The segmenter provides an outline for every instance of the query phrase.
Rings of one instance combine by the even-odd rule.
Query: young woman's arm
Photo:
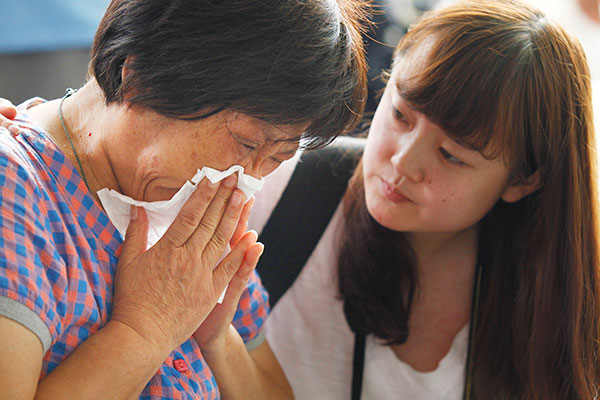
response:
[[[248,352],[240,336],[231,324],[226,339],[223,343],[223,349],[202,352],[216,379],[223,399],[237,399],[258,400],[267,399],[271,400],[288,399],[293,399],[292,390],[275,356],[266,340],[255,349]]]
[[[233,399],[256,400],[268,399],[270,400],[293,399],[292,391],[279,364],[265,340],[249,352],[240,333],[243,332],[247,340],[252,334],[251,342],[261,341],[258,331],[266,314],[266,295],[256,276],[251,274],[255,267],[263,249],[260,243],[248,250],[239,270],[230,282],[222,303],[217,305],[199,328],[193,335],[199,346],[205,359],[216,379],[223,400]],[[251,203],[243,213],[241,225],[245,227]],[[240,240],[245,240],[249,236],[255,238],[256,232],[250,232],[243,235]],[[234,235],[232,247],[238,238]]]

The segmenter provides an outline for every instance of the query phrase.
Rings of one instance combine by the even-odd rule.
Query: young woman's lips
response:
[[[381,179],[383,191],[386,197],[391,201],[395,203],[399,203],[410,202],[411,200],[405,196],[400,192],[394,189],[393,186],[383,179]]]

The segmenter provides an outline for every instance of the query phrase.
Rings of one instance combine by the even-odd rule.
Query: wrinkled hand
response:
[[[0,126],[7,129],[15,136],[19,135],[20,129],[16,123],[12,120],[16,117],[17,113],[17,109],[10,101],[6,99],[0,98]]]
[[[137,218],[133,215],[124,241],[116,275],[112,320],[128,325],[150,342],[170,351],[189,339],[213,309],[222,291],[230,283],[237,289],[237,274],[245,275],[247,264],[256,258],[256,235],[248,234],[240,238],[229,254],[213,269],[219,258],[223,253],[232,234],[238,223],[243,207],[243,193],[237,188],[237,176],[232,175],[219,184],[212,184],[206,179],[201,182],[164,236],[151,248],[146,251],[147,221],[144,210],[132,208],[132,215],[137,209]]]
[[[233,248],[241,238],[247,231],[247,225],[250,212],[253,206],[255,201],[254,196],[248,200],[244,206],[243,210],[238,223],[234,232],[230,240],[230,247]]]
[[[245,205],[235,231],[230,241],[231,249],[240,243],[247,241],[253,244],[248,248],[242,265],[228,286],[227,291],[221,304],[217,304],[213,310],[194,334],[193,336],[204,353],[221,351],[225,344],[227,331],[228,327],[232,328],[231,323],[239,302],[240,297],[246,287],[250,275],[256,266],[264,248],[261,243],[256,243],[257,235],[254,231],[247,232],[247,225],[249,214],[255,199],[251,198]]]
[[[231,324],[239,302],[240,297],[247,285],[250,275],[256,266],[264,248],[261,243],[256,243],[257,234],[253,231],[248,232],[239,240],[238,245],[245,242],[252,243],[248,248],[242,265],[229,284],[223,300],[221,304],[217,304],[212,311],[193,335],[203,353],[213,352],[215,353],[223,350],[226,342],[228,329],[234,329]]]

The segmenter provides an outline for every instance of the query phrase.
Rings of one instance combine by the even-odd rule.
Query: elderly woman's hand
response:
[[[159,348],[169,347],[169,351],[175,348],[190,337],[214,308],[219,296],[235,275],[248,275],[258,260],[256,234],[247,234],[241,237],[226,257],[215,267],[239,221],[243,206],[243,193],[236,188],[238,178],[234,175],[227,178],[219,185],[211,184],[207,179],[203,180],[166,233],[153,247],[146,251],[147,221],[143,209],[137,209],[128,229],[120,258],[116,276],[113,312],[111,321],[125,324]]]
[[[257,234],[252,231],[247,233],[240,239],[240,243],[246,241],[253,243],[246,252],[242,265],[229,284],[222,303],[216,305],[212,311],[193,335],[194,338],[202,350],[203,354],[224,351],[227,340],[227,334],[231,333],[237,336],[237,332],[231,323],[239,302],[240,297],[244,290],[248,282],[250,275],[256,266],[263,251],[263,245],[256,242]]]

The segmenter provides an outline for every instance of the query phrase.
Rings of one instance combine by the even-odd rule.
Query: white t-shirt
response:
[[[337,289],[336,270],[339,236],[343,228],[342,210],[339,206],[315,249],[295,282],[273,309],[266,322],[266,337],[293,388],[296,400],[348,400],[351,396],[351,390],[354,335],[346,322]],[[428,373],[420,373],[398,359],[390,348],[382,345],[372,336],[367,337],[362,395],[361,400],[403,399],[418,400],[459,400],[462,396],[469,329],[465,326],[456,336],[449,352],[440,363],[436,370]],[[281,196],[297,162],[296,156],[266,178],[265,186],[256,196],[256,201],[249,220],[249,228],[260,232]]]

